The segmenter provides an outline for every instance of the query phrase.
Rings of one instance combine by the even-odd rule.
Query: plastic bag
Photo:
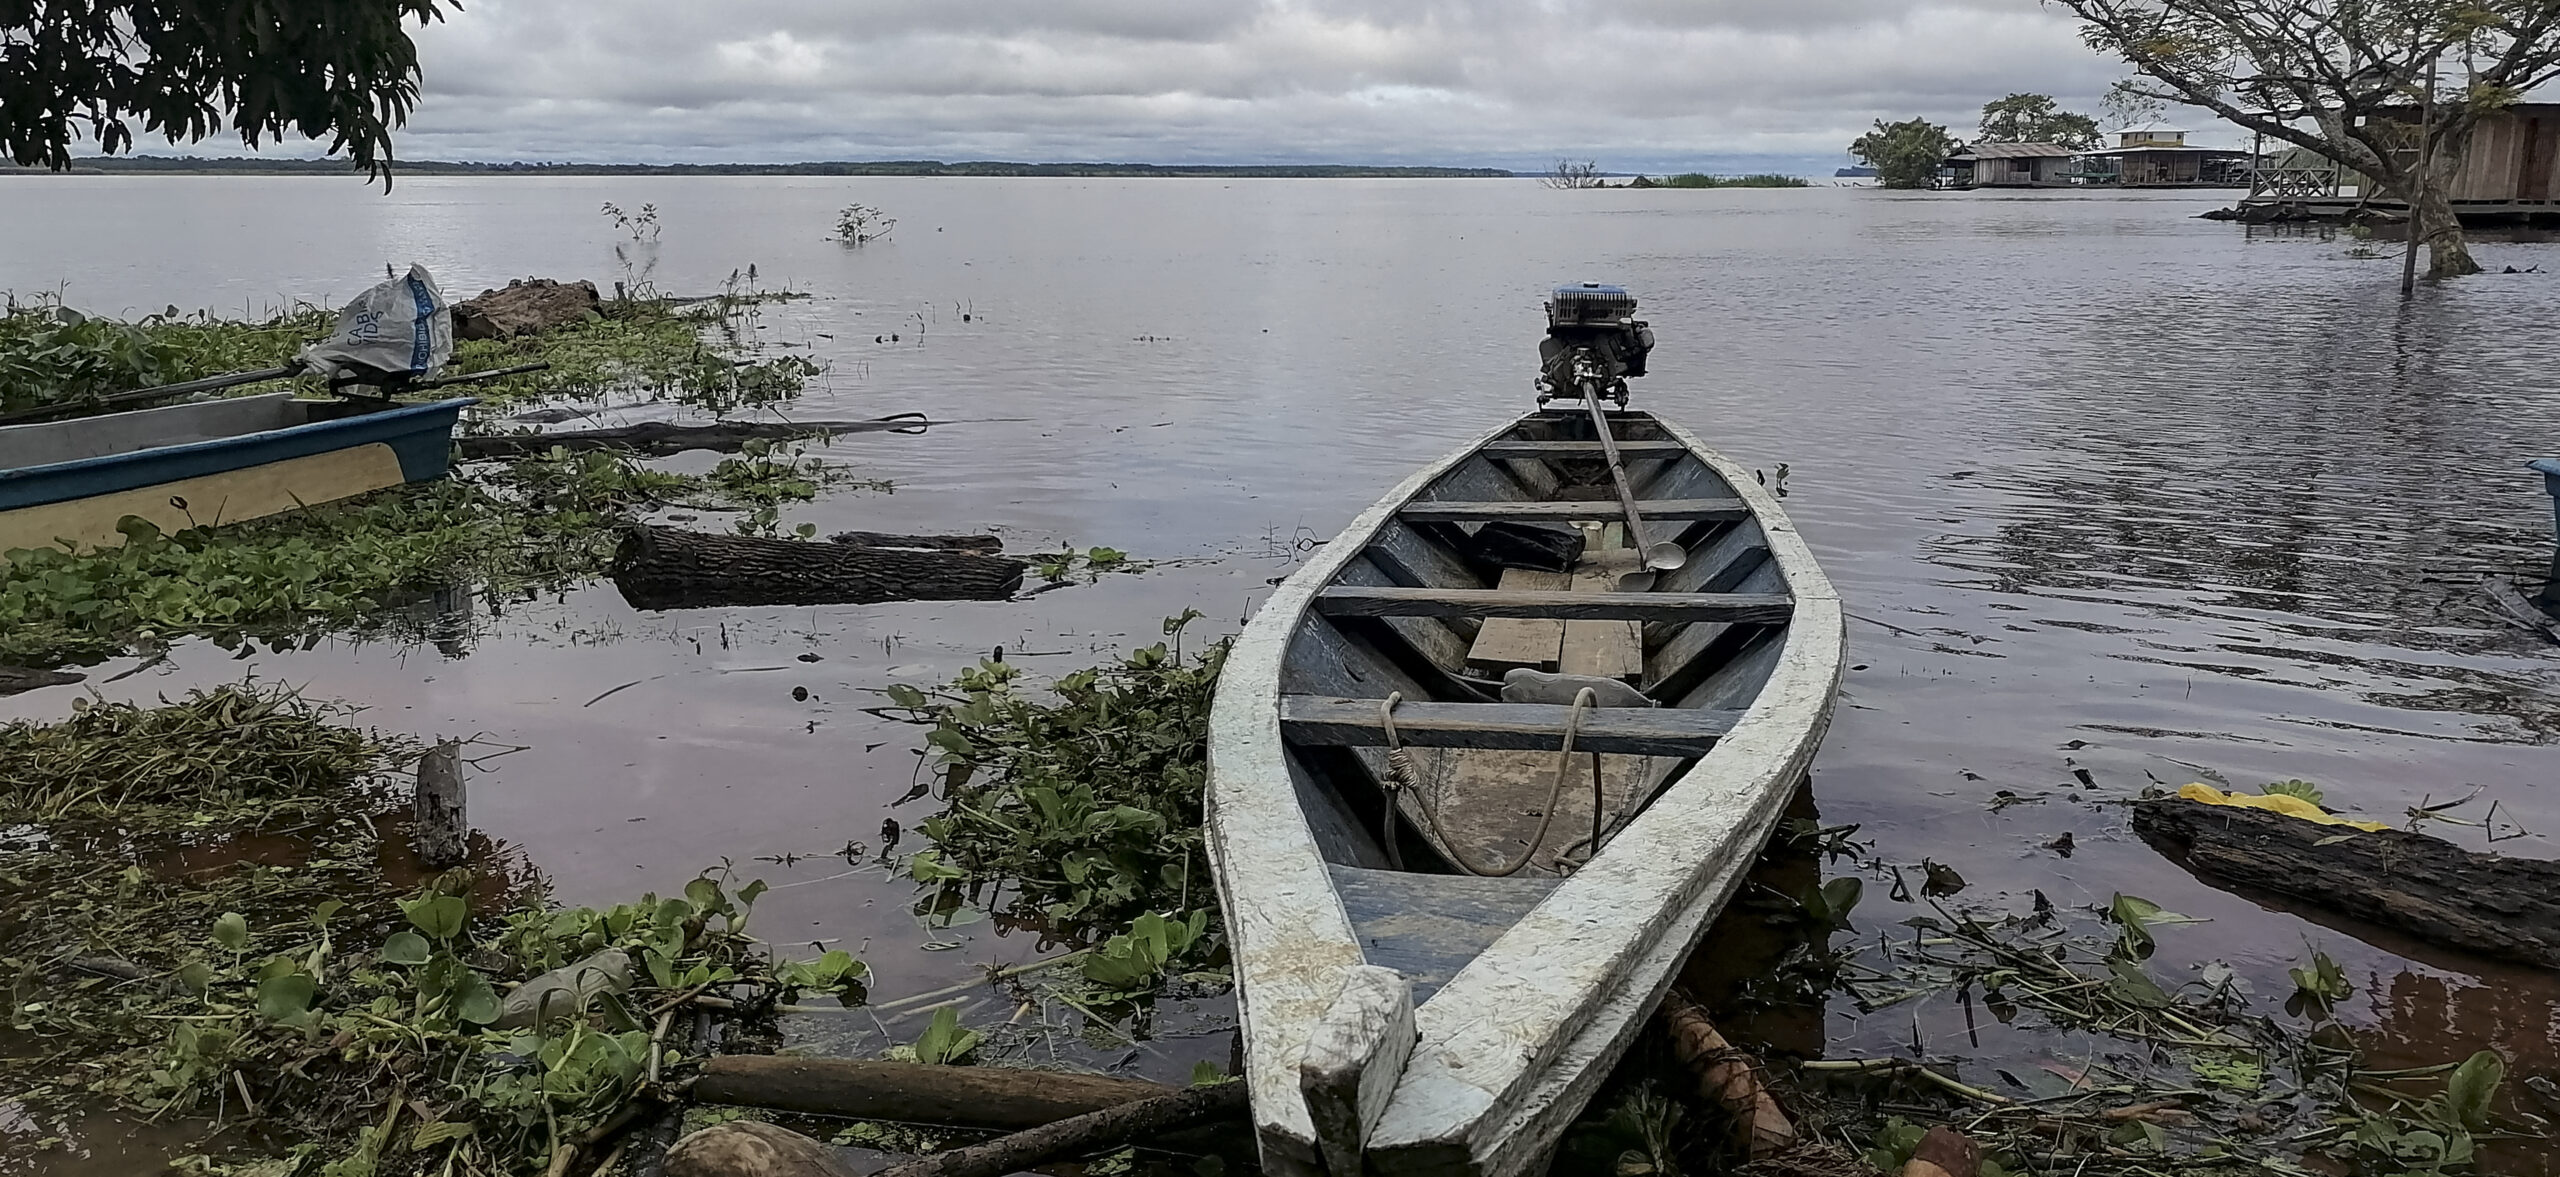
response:
[[[2213,805],[2257,809],[2321,824],[2344,826],[2370,832],[2391,828],[2384,823],[2342,818],[2305,799],[2281,794],[2258,795],[2238,793],[2226,793],[2201,783],[2190,783],[2180,787],[2177,795],[2183,799]]]
[[[430,374],[449,360],[453,346],[452,315],[448,304],[425,267],[414,262],[408,274],[373,286],[342,309],[331,337],[305,348],[296,358],[306,367],[340,376],[412,379]]]

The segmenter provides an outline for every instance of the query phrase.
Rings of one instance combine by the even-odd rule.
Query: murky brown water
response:
[[[983,924],[929,936],[908,913],[911,891],[838,853],[877,836],[915,767],[911,732],[861,714],[873,687],[940,677],[998,645],[1028,666],[1064,670],[1157,634],[1157,619],[1192,605],[1231,628],[1290,563],[1294,536],[1327,536],[1407,470],[1525,403],[1544,286],[1601,277],[1636,289],[1663,342],[1638,397],[1760,468],[1786,466],[1791,510],[1851,603],[1854,670],[1815,778],[1826,821],[1861,823],[1887,861],[1956,863],[1981,898],[2038,888],[2065,905],[2131,892],[2214,922],[2163,933],[2161,971],[2226,959],[2267,994],[2317,945],[2350,965],[2361,1018],[2413,1062],[2498,1046],[2522,1075],[2560,1066],[2548,979],[2385,946],[2217,891],[2168,866],[2095,801],[2216,770],[2245,785],[2304,776],[2370,816],[2481,791],[2458,815],[2525,828],[2500,851],[2560,857],[2560,652],[2498,621],[2474,586],[2485,571],[2538,576],[2551,555],[2551,505],[2521,461],[2560,448],[2560,401],[2549,394],[2560,274],[2485,275],[2399,305],[2393,262],[2349,258],[2345,244],[2189,220],[2227,194],[1915,196],[1849,190],[1554,193],[1523,182],[410,179],[385,199],[351,180],[19,178],[0,183],[0,285],[106,311],[344,298],[387,261],[424,260],[457,296],[524,274],[617,278],[600,201],[660,206],[659,285],[703,291],[742,265],[818,297],[767,311],[767,338],[809,344],[836,369],[805,410],[830,417],[919,409],[959,422],[918,437],[850,436],[829,452],[896,493],[843,495],[795,514],[829,529],[1000,531],[1014,547],[1104,544],[1180,564],[1019,602],[633,614],[608,587],[482,616],[465,648],[344,643],[238,662],[202,646],[103,691],[133,697],[257,673],[371,705],[378,725],[527,745],[476,779],[474,821],[542,866],[570,902],[669,888],[725,860],[778,886],[760,905],[761,930],[857,948],[889,996],[938,987],[1038,951]],[[836,208],[859,200],[902,218],[894,239],[854,252],[824,241]],[[1152,1042],[1127,1058],[1134,1072],[1171,1079],[1228,1048],[1211,1035]],[[1834,1041],[1863,1050],[1910,1038],[1915,1011],[1903,1005],[1869,1025],[1835,1009]],[[2560,270],[2560,246],[2481,245],[2484,262]],[[78,687],[0,702],[5,715],[58,714]],[[815,1038],[876,1049],[867,1020]],[[1922,1005],[1923,1033],[1962,1033],[1951,1011]],[[1901,916],[1873,887],[1862,928]],[[2046,799],[1991,811],[1998,788]],[[2038,847],[2069,830],[2069,859]]]

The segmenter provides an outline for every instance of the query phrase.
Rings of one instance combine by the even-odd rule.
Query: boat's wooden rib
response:
[[[1329,616],[1384,617],[1447,617],[1522,618],[1554,621],[1587,620],[1774,623],[1787,621],[1793,612],[1793,599],[1783,593],[1588,592],[1512,589],[1439,589],[1343,585],[1326,589],[1317,596],[1316,609]]]
[[[1587,414],[1530,413],[1408,478],[1278,588],[1230,654],[1212,715],[1209,840],[1240,985],[1243,1041],[1265,1171],[1290,1177],[1356,1171],[1368,1177],[1517,1177],[1536,1168],[1622,1051],[1775,824],[1827,724],[1842,659],[1839,603],[1770,493],[1688,434],[1639,412],[1608,413],[1645,514],[1692,551],[1688,567],[1621,583],[1634,569],[1617,540],[1600,539],[1562,583],[1529,590],[1471,545],[1470,528],[1495,519],[1598,524],[1617,518]],[[1661,707],[1572,709],[1541,702],[1495,702],[1485,641],[1519,625],[1541,630],[1534,664],[1636,683]],[[1373,970],[1390,970],[1413,988],[1413,1049],[1395,1050],[1394,1002],[1345,996],[1384,993]],[[1393,692],[1396,741],[1411,752],[1390,759],[1383,703]],[[1601,771],[1601,810],[1594,812],[1583,754]],[[1515,870],[1514,879],[1425,872]],[[1578,756],[1556,758],[1569,722]]]
[[[1560,747],[1572,707],[1548,704],[1399,702],[1392,713],[1397,734],[1403,745],[1429,747],[1554,751]],[[1704,754],[1735,725],[1739,713],[1681,708],[1586,708],[1575,725],[1574,747],[1577,751],[1652,756],[1694,756]],[[1284,737],[1303,744],[1363,747],[1386,746],[1385,710],[1380,699],[1285,694],[1280,701]]]
[[[1407,520],[1429,522],[1485,522],[1499,520],[1569,522],[1607,518],[1616,513],[1614,505],[1599,496],[1569,501],[1459,500],[1416,501],[1403,507],[1400,514]],[[1642,505],[1646,519],[1733,521],[1752,515],[1744,500],[1734,498],[1687,498],[1647,500]]]
[[[1598,460],[1604,456],[1598,440],[1505,440],[1487,444],[1481,452],[1485,457],[1501,459],[1545,458]],[[1623,459],[1661,460],[1676,459],[1689,453],[1686,447],[1675,441],[1630,441],[1616,443]]]

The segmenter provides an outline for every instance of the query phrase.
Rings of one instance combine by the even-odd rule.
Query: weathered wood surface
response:
[[[1545,502],[1423,500],[1406,504],[1399,513],[1410,521],[1485,522],[1500,520],[1568,522],[1605,519],[1619,514],[1616,503],[1597,500]],[[1638,505],[1647,520],[1738,520],[1751,514],[1741,499],[1731,498],[1641,500]]]
[[[828,536],[830,542],[858,547],[928,550],[966,551],[992,555],[1002,552],[1002,539],[993,535],[916,535],[859,531],[845,531]]]
[[[2176,799],[2137,803],[2131,823],[2136,834],[2187,869],[2210,881],[2270,892],[2414,936],[2421,940],[2498,959],[2560,969],[2560,862],[2472,852],[2437,838],[2395,830],[2359,832],[2264,812]]]
[[[1373,964],[1347,971],[1338,997],[1314,1025],[1298,1068],[1300,1087],[1316,1132],[1319,1150],[1332,1177],[1362,1177],[1362,1144],[1367,1131],[1382,1112],[1414,1044],[1414,1000],[1411,983],[1394,969]]]
[[[1705,621],[1736,623],[1775,623],[1787,621],[1793,610],[1793,599],[1782,593],[1575,592],[1570,590],[1525,590],[1506,587],[1489,590],[1383,587],[1336,585],[1317,594],[1317,610],[1332,616],[1468,616],[1492,618],[1532,618],[1552,620]],[[1503,583],[1508,586],[1521,570],[1512,570]]]
[[[740,1121],[707,1127],[681,1139],[664,1155],[664,1177],[856,1177],[857,1171],[824,1143],[774,1125],[751,1121]]]
[[[1370,963],[1398,971],[1412,984],[1413,1002],[1420,1005],[1555,887],[1554,877],[1485,878],[1367,869],[1336,864],[1329,868],[1342,903]]]
[[[690,1094],[698,1102],[813,1114],[1008,1132],[1040,1126],[1107,1108],[1169,1094],[1174,1090],[1157,1084],[1097,1075],[996,1067],[956,1067],[894,1062],[787,1056],[725,1055],[708,1059]]]
[[[922,414],[909,413],[881,419],[784,422],[721,422],[701,424],[658,422],[585,430],[458,437],[454,442],[464,460],[522,457],[549,453],[555,447],[573,451],[616,449],[660,457],[694,449],[735,452],[751,440],[771,441],[821,439],[844,433],[920,430],[930,423]]]
[[[880,1171],[879,1177],[1004,1177],[1051,1161],[1111,1150],[1204,1123],[1242,1117],[1248,1112],[1247,1091],[1243,1083],[1230,1082],[1201,1087],[1194,1087],[1080,1115],[979,1144],[939,1153]]]
[[[1407,746],[1557,751],[1572,708],[1541,704],[1401,702],[1393,712],[1398,736]],[[1576,751],[1679,757],[1702,755],[1735,726],[1739,712],[1664,708],[1646,709],[1585,708],[1578,721],[1574,744]],[[1306,745],[1378,747],[1386,745],[1380,699],[1289,695],[1280,700],[1281,723],[1288,739]]]
[[[863,604],[910,600],[1001,600],[1018,590],[1028,566],[1023,561],[965,551],[910,551],[688,531],[642,524],[625,530],[610,573],[626,600],[636,608],[653,610],[721,605]]]
[[[1496,675],[1515,667],[1555,670],[1561,656],[1564,622],[1553,618],[1425,611],[1360,613],[1334,607],[1335,602],[1350,602],[1350,597],[1336,597],[1337,592],[1368,587],[1340,583],[1318,594],[1318,611],[1338,615],[1471,616],[1486,618],[1466,656],[1467,664],[1479,672]],[[1572,580],[1567,573],[1506,567],[1496,589],[1399,588],[1390,601],[1412,594],[1430,595],[1451,592],[1555,595],[1568,589]]]
[[[462,865],[468,858],[467,790],[460,759],[460,743],[444,740],[429,748],[421,757],[416,769],[413,807],[412,842],[419,861],[428,868],[442,870]]]
[[[1644,669],[1640,622],[1625,620],[1573,620],[1565,623],[1559,669],[1564,674],[1600,677],[1632,682],[1641,678]],[[1609,557],[1630,553],[1623,545],[1625,526],[1621,522],[1588,529],[1597,533],[1587,549],[1591,558],[1575,572],[1569,590],[1576,593],[1617,593],[1624,578],[1624,568],[1609,561]]]
[[[1487,457],[1507,459],[1524,458],[1581,458],[1598,460],[1605,455],[1598,440],[1504,440],[1488,444],[1481,452]],[[1689,451],[1678,442],[1665,440],[1620,440],[1615,443],[1621,456],[1628,459],[1670,459],[1684,455]]]

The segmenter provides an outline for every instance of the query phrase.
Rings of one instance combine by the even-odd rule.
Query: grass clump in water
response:
[[[1003,912],[1089,947],[1081,969],[1087,982],[1108,993],[1133,996],[1214,961],[1222,941],[1202,833],[1208,714],[1228,642],[1186,657],[1178,638],[1197,611],[1166,621],[1166,642],[1133,651],[1119,662],[1066,675],[1043,697],[1020,690],[1022,671],[1008,662],[986,661],[939,690],[894,685],[887,692],[906,718],[933,727],[927,738],[945,808],[921,827],[934,846],[911,857],[907,872],[951,900],[993,903],[1007,890]]]
[[[416,887],[385,874],[388,780],[416,745],[338,724],[346,709],[251,687],[223,687],[155,708],[97,704],[59,723],[0,727],[0,770],[39,778],[0,793],[0,1016],[12,1046],[0,1059],[0,1091],[48,1115],[110,1106],[256,1127],[252,1157],[221,1161],[295,1173],[535,1173],[572,1158],[591,1168],[651,1101],[673,1098],[688,1037],[672,1015],[690,991],[723,985],[751,1007],[821,991],[858,999],[864,968],[844,954],[779,966],[746,930],[761,884],[700,877],[677,895],[596,908],[550,908],[535,876],[487,880],[456,870]],[[558,1000],[534,1024],[499,1026],[504,988],[611,948],[629,958],[629,989]]]
[[[1697,173],[1685,173],[1668,176],[1655,182],[1655,186],[1670,188],[1693,189],[1726,188],[1802,188],[1810,186],[1810,182],[1802,177],[1771,173],[1725,176]]]

